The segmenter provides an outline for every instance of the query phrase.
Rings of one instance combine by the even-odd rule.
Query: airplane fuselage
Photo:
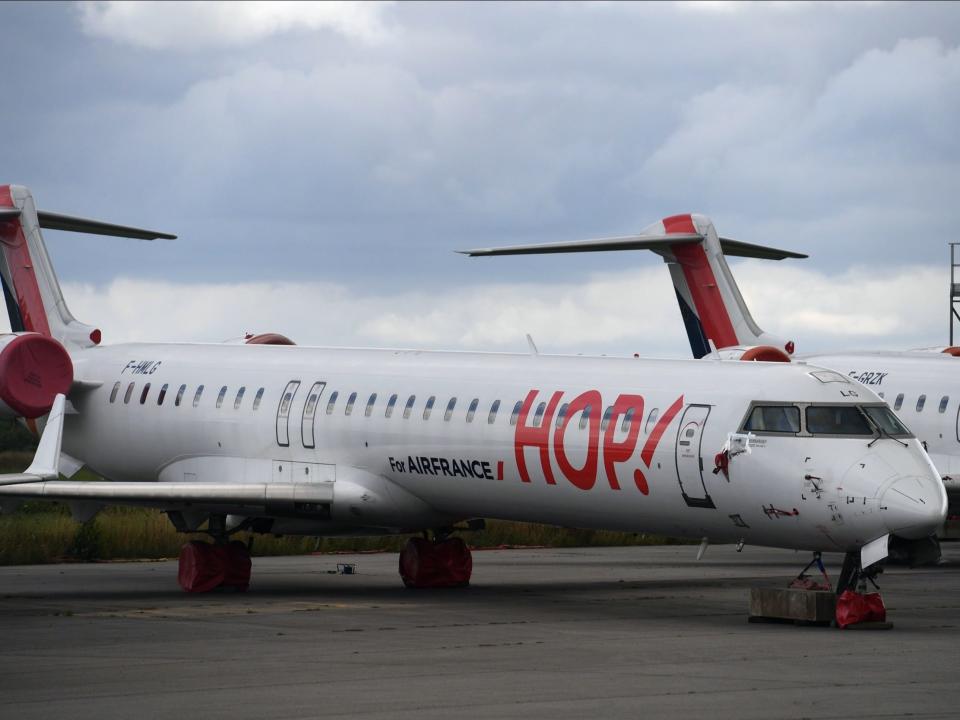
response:
[[[854,549],[887,532],[907,529],[914,519],[894,518],[887,489],[908,477],[931,506],[940,502],[932,469],[916,439],[893,440],[833,435],[752,433],[748,452],[733,453],[725,472],[714,465],[730,433],[739,432],[753,403],[844,405],[881,402],[871,393],[848,382],[821,382],[803,365],[568,357],[555,356],[263,346],[130,344],[87,349],[73,353],[78,379],[91,389],[71,396],[76,414],[66,416],[62,449],[109,479],[120,481],[298,483],[329,488],[329,502],[273,514],[272,532],[323,534],[359,528],[418,529],[475,517],[497,518],[824,550]],[[242,517],[259,512],[243,505],[217,508]],[[815,492],[805,477],[823,478]]]

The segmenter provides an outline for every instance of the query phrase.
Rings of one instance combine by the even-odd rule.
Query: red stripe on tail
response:
[[[738,340],[712,268],[702,244],[685,243],[671,246],[671,250],[681,267],[694,304],[694,308],[708,339],[712,340],[718,348],[734,346],[738,344]],[[690,214],[669,216],[662,221],[666,234],[689,233],[697,232]]]
[[[0,245],[11,274],[13,286],[10,290],[15,295],[21,314],[25,330],[40,333],[48,337],[52,336],[44,308],[42,296],[37,281],[27,243],[20,220],[16,219],[0,223]],[[0,189],[0,206],[15,207],[9,185],[2,185]]]

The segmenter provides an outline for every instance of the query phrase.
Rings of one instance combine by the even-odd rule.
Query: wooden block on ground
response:
[[[750,621],[767,620],[803,623],[828,624],[834,620],[836,605],[836,595],[830,591],[816,591],[786,588],[752,588],[750,598]]]

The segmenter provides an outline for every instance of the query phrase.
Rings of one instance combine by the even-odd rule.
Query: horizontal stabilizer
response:
[[[594,239],[553,243],[471,249],[456,252],[472,257],[537,254],[638,250],[668,250],[673,246],[703,242],[704,236],[693,233],[673,233],[661,235],[640,235]],[[774,260],[793,258],[801,259],[809,256],[803,254],[729,239],[721,238],[720,245],[725,255]]]
[[[37,214],[41,228],[110,236],[124,237],[144,240],[165,239],[176,239],[176,235],[104,222],[100,221],[41,210]]]
[[[805,254],[754,244],[723,238],[719,238],[720,244],[725,255],[773,260],[794,259],[805,259],[809,257]]]
[[[59,466],[62,441],[63,421],[65,410],[65,395],[57,394],[54,401],[32,463],[23,473],[11,474],[0,474],[0,486],[28,483],[36,483],[51,480],[56,480],[59,476]]]
[[[583,252],[635,250],[644,250],[665,249],[672,245],[701,242],[704,237],[698,234],[670,234],[668,235],[641,235],[539,244],[465,250],[456,252],[473,257],[486,256]]]

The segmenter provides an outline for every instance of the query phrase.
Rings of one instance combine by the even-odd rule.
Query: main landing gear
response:
[[[183,590],[194,593],[207,592],[217,589],[229,590],[240,592],[247,590],[250,580],[251,568],[250,549],[244,542],[228,540],[230,533],[226,529],[225,515],[213,515],[209,518],[207,532],[213,539],[213,543],[198,541],[191,541],[182,547],[179,558],[178,581]]]
[[[411,538],[400,552],[399,561],[399,571],[406,588],[435,588],[468,586],[472,572],[472,555],[465,542],[459,537],[450,537],[447,531],[436,531],[432,540],[428,538],[426,532],[422,538]]]

